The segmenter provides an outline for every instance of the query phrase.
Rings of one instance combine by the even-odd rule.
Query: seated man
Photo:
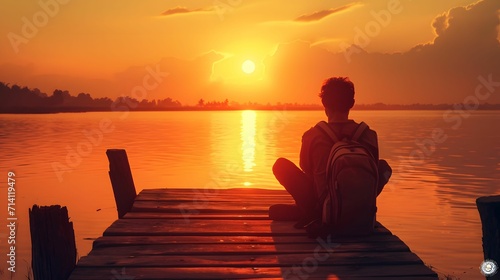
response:
[[[300,169],[292,162],[283,158],[278,158],[273,167],[273,173],[277,179],[294,198],[303,218],[295,227],[303,227],[311,218],[320,216],[319,209],[319,197],[327,184],[326,171],[326,164],[333,144],[331,139],[320,129],[313,127],[303,134],[300,155]],[[354,85],[348,78],[335,77],[325,80],[320,95],[328,120],[328,124],[340,140],[346,137],[351,137],[358,127],[358,123],[348,118],[350,109],[354,106]],[[376,132],[367,128],[359,138],[359,143],[365,146],[379,164],[379,170],[378,195],[388,180],[391,170],[386,161],[379,161],[378,141]],[[281,219],[279,217],[292,212],[290,208],[286,209],[276,205],[278,207],[271,207],[270,212],[271,218]]]

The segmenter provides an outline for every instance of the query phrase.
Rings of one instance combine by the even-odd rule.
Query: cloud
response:
[[[436,35],[440,36],[441,35],[445,32],[448,26],[447,17],[446,13],[435,18],[433,24],[432,22],[432,27],[433,27],[436,34]]]
[[[200,8],[191,10],[185,7],[177,6],[178,7],[168,9],[161,14],[163,16],[171,16],[181,14],[187,14],[191,13],[206,12],[211,10],[207,8]]]
[[[266,87],[259,91],[251,84],[243,88],[230,88],[222,82],[218,84],[210,80],[214,63],[224,58],[221,53],[210,52],[191,60],[172,58],[165,58],[159,62],[159,70],[170,73],[157,89],[148,93],[148,100],[170,97],[178,100],[185,104],[196,104],[198,99],[213,100],[222,100],[226,98],[240,102],[277,102],[320,103],[317,94],[324,79],[333,76],[348,76],[356,85],[356,102],[363,103],[461,103],[467,98],[474,95],[476,87],[480,84],[477,77],[481,76],[496,83],[500,81],[500,43],[498,37],[500,0],[484,0],[466,7],[457,7],[437,16],[432,23],[437,35],[431,43],[419,45],[406,52],[389,54],[367,52],[358,47],[354,47],[348,52],[330,52],[320,46],[329,37],[315,42],[295,42],[279,45],[274,54],[267,57],[263,62],[265,66],[264,82]],[[0,65],[0,76],[3,82],[17,83],[31,87],[37,87],[50,94],[55,88],[68,89],[73,94],[88,92],[94,97],[107,96],[114,98],[122,94],[129,95],[134,86],[142,84],[146,65],[131,68],[118,74],[112,79],[97,81],[81,79],[77,80],[69,76],[37,76],[35,70],[28,67],[15,67],[11,65]],[[500,87],[495,87],[496,92],[481,102],[500,103]],[[483,95],[488,87],[482,87]]]
[[[444,14],[437,16],[433,23],[437,35],[432,43],[420,45],[408,51],[400,53],[368,53],[356,45],[343,53],[328,52],[315,44],[300,42],[280,45],[274,55],[266,60],[267,74],[275,86],[267,96],[277,96],[282,102],[317,102],[317,96],[322,80],[332,76],[348,76],[355,82],[357,94],[356,100],[360,103],[374,103],[378,102],[391,103],[461,103],[473,96],[478,85],[480,76],[496,85],[500,82],[500,44],[498,37],[500,22],[498,14],[500,7],[500,0],[483,0],[469,6],[454,8]],[[500,87],[495,87],[496,92],[480,102],[500,103]],[[287,89],[284,93],[283,88]]]
[[[317,11],[310,14],[309,14],[302,15],[298,17],[293,21],[300,22],[312,22],[319,21],[333,14],[338,13],[342,11],[344,11],[356,5],[356,3],[351,3],[353,4],[346,5],[341,7],[328,9],[326,10]]]
[[[475,48],[476,45],[483,45],[481,47],[494,48],[499,46],[498,39],[498,26],[500,22],[498,10],[500,9],[500,1],[496,0],[483,0],[465,7],[456,7],[441,15],[435,18],[433,25],[435,32],[437,36],[434,41],[434,45],[440,46],[441,45],[449,46],[454,45],[459,49],[470,48]]]

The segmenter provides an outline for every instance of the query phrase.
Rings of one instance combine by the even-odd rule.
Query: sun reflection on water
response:
[[[255,139],[256,131],[256,112],[251,110],[242,111],[241,126],[242,155],[243,165],[243,170],[246,172],[252,172],[255,165],[255,151],[256,143]]]

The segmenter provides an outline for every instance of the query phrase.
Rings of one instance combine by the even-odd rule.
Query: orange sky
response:
[[[41,0],[37,1],[1,1],[0,34],[5,34],[0,43],[0,81],[41,89],[50,94],[55,89],[68,89],[73,96],[84,91],[95,97],[128,95],[150,99],[171,97],[185,104],[195,104],[198,99],[246,101],[265,103],[284,102],[319,103],[317,93],[324,79],[331,76],[349,76],[356,85],[357,103],[458,103],[475,94],[481,76],[495,85],[487,87],[493,92],[500,77],[499,0],[472,1],[468,0],[445,1],[423,0],[321,1],[215,0],[166,1],[148,0],[143,1],[121,0],[100,1],[92,0]],[[255,73],[245,74],[241,69],[242,62],[249,59],[256,63]],[[500,103],[500,94],[491,94],[487,98],[482,95],[481,102]],[[358,46],[346,51],[353,43]]]

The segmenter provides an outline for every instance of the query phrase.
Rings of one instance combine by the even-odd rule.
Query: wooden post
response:
[[[118,211],[118,217],[121,218],[131,209],[135,198],[137,194],[133,180],[131,171],[126,152],[124,149],[108,149],[106,152],[109,162],[109,167],[110,169],[109,174]]]
[[[41,207],[34,205],[29,211],[29,216],[32,251],[32,267],[34,279],[39,280],[60,279],[64,280],[68,279],[76,264],[77,255],[73,223],[69,221],[68,212],[67,208],[58,205]]]
[[[483,243],[483,247],[484,259],[494,260],[500,266],[500,196],[489,196],[487,197],[481,197],[476,200],[476,204],[481,218],[483,237],[482,239]],[[493,276],[486,279],[500,279],[500,271]]]

